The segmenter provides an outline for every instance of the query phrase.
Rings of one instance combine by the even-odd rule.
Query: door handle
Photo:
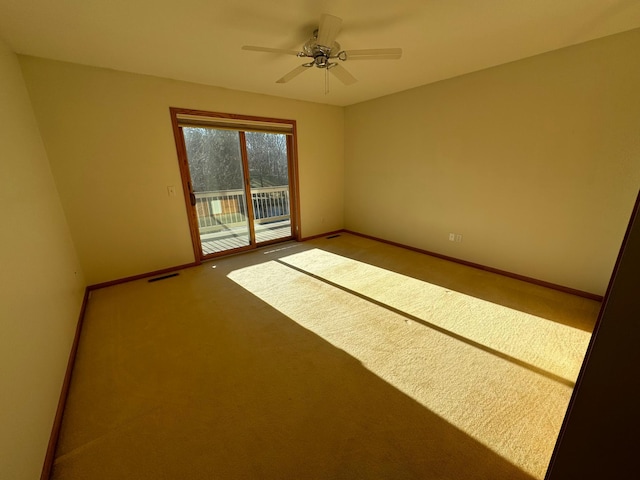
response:
[[[193,189],[191,181],[189,181],[187,185],[188,187],[189,192],[190,202],[192,206],[196,206],[196,197],[193,191]]]

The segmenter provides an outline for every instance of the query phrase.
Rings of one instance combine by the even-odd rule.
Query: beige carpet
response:
[[[153,283],[140,281],[92,292],[54,467],[53,479],[412,479],[527,479],[543,477],[600,304],[343,233],[337,238],[281,246],[220,260],[180,272],[180,276]]]

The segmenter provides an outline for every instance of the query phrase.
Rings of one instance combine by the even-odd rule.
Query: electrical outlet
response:
[[[455,242],[462,242],[462,235],[460,234],[456,234],[455,237]]]
[[[453,241],[452,242],[456,240],[456,235],[453,233],[449,233],[449,241]]]

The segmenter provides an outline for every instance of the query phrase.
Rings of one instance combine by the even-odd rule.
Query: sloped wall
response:
[[[0,479],[31,480],[39,478],[54,418],[84,292],[84,279],[52,176],[24,83],[17,58],[0,39],[0,169],[0,176],[3,180],[3,187],[0,191],[0,219],[2,232],[0,236],[0,387]]]
[[[637,382],[640,353],[638,346],[640,339],[640,299],[638,295],[638,276],[640,265],[640,202],[639,197],[615,271],[610,284],[602,311],[573,394],[569,409],[547,475],[547,480],[621,478],[627,477],[637,470],[637,442],[636,437],[639,415],[640,389]]]

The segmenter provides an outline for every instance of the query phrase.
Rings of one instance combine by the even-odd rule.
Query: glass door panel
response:
[[[290,209],[290,190],[287,143],[287,135],[283,134],[254,132],[245,132],[250,184],[250,191],[253,210],[253,220],[256,243],[262,243],[280,240],[292,236],[292,231]]]
[[[182,127],[191,180],[191,202],[197,217],[201,248],[203,256],[231,250],[240,249],[251,245],[251,227],[249,223],[249,211],[245,192],[240,132],[232,130],[225,130],[206,127]]]

